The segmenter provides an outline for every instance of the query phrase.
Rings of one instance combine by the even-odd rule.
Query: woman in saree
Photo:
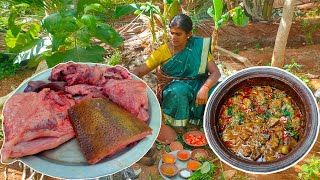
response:
[[[172,125],[178,127],[182,127],[186,126],[188,122],[199,125],[202,121],[205,105],[211,92],[212,92],[220,77],[220,73],[218,68],[213,59],[211,51],[211,38],[204,38],[192,36],[192,21],[188,15],[180,14],[174,17],[169,24],[170,32],[170,41],[161,46],[147,59],[145,63],[137,67],[133,72],[136,76],[141,77],[153,70],[157,68],[156,74],[158,78],[157,95],[161,105],[166,122],[168,122]]]

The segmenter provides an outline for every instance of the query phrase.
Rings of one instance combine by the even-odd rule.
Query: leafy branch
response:
[[[320,161],[319,157],[313,155],[311,158],[305,160],[309,164],[303,164],[302,167],[302,172],[298,174],[298,177],[301,179],[311,179],[318,180],[320,176]]]
[[[213,179],[212,176],[214,172],[215,174],[217,167],[218,169],[218,167],[214,165],[214,164],[209,161],[205,161],[198,170],[197,170],[193,173],[192,174],[188,179],[189,180],[208,180]]]
[[[211,49],[214,50],[215,46],[217,42],[218,36],[218,29],[225,23],[229,22],[230,17],[236,26],[238,26],[242,27],[247,25],[249,20],[249,16],[248,18],[244,13],[244,10],[239,6],[232,9],[224,14],[222,14],[223,12],[223,1],[221,0],[213,0],[213,6],[208,9],[207,12],[213,19],[215,23],[215,30],[213,34],[213,40]]]
[[[167,19],[172,17],[177,14],[177,6],[181,4],[181,0],[165,0],[164,2],[165,8],[164,13],[162,13],[159,7],[153,4],[153,0],[150,0],[150,2],[142,3],[137,3],[120,5],[116,7],[115,13],[115,17],[118,18],[133,13],[137,15],[139,15],[143,14],[147,16],[151,26],[150,32],[151,31],[153,39],[153,43],[157,41],[155,31],[156,21],[155,23],[156,16],[159,17],[163,28],[162,27],[163,33],[163,41],[166,42],[168,38],[166,26],[167,26]]]
[[[9,20],[9,30],[7,31],[6,40],[7,46],[13,50],[16,48],[16,52],[20,52],[18,56],[14,59],[14,63],[19,63],[28,62],[29,66],[36,66],[41,60],[45,59],[49,67],[51,67],[59,63],[68,61],[83,62],[101,62],[105,60],[102,55],[106,53],[105,49],[100,46],[92,44],[91,40],[95,38],[115,48],[123,44],[123,41],[119,34],[110,26],[104,23],[99,15],[105,12],[105,8],[100,4],[98,0],[93,0],[87,1],[83,0],[79,0],[74,9],[69,6],[52,14],[51,14],[41,21],[41,27],[40,22],[29,24],[27,28],[23,28],[27,25],[17,25],[15,22],[17,15],[16,13],[11,13]],[[42,27],[46,33],[44,38],[39,38],[38,35],[40,31]]]

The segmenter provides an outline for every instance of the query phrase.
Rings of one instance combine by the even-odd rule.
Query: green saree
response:
[[[188,122],[195,124],[200,124],[202,120],[205,106],[203,105],[196,106],[195,103],[196,97],[199,90],[209,76],[207,71],[208,57],[210,51],[211,39],[209,38],[192,37],[185,48],[180,52],[173,56],[160,66],[160,74],[165,77],[171,79],[162,84],[159,80],[158,91],[160,86],[161,100],[161,104],[165,119],[174,126],[185,126]],[[209,93],[213,91],[212,87]]]

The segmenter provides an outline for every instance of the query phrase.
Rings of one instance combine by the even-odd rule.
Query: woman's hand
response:
[[[202,86],[198,92],[197,95],[195,103],[197,107],[199,105],[204,105],[206,104],[208,99],[209,87],[205,86]]]
[[[147,65],[145,63],[143,64],[142,64],[133,70],[133,74],[134,74],[140,78],[142,77],[151,71],[151,69],[149,69]]]

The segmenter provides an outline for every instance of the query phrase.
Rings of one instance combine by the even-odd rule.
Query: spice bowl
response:
[[[200,131],[191,131],[184,133],[182,137],[183,140],[187,145],[195,147],[201,147],[207,145],[207,142],[206,137],[204,132]]]
[[[174,129],[167,125],[161,125],[159,133],[157,138],[156,141],[161,143],[164,144],[169,144],[174,141],[175,141],[175,140],[177,136],[177,134]]]
[[[164,153],[166,154],[162,154],[162,162],[165,163],[174,164],[176,161],[176,156],[172,154],[168,153]]]
[[[170,177],[171,177],[175,176],[178,172],[179,171],[177,166],[175,164],[169,163],[164,163],[162,164],[161,164],[160,168],[160,172],[164,175]]]
[[[193,160],[189,160],[187,163],[187,168],[192,171],[194,171],[200,168],[201,164],[199,161]]]
[[[200,161],[200,160],[204,158],[208,158],[208,152],[206,150],[202,149],[194,149],[191,154],[191,158],[194,160]]]
[[[183,146],[180,142],[176,141],[175,141],[171,143],[170,143],[169,147],[171,151],[182,150],[183,150]]]
[[[186,161],[186,160],[190,159],[191,155],[189,151],[185,150],[179,150],[177,153],[177,158],[182,161]]]
[[[192,174],[193,172],[187,168],[182,168],[181,170],[180,168],[179,175],[179,176],[185,179],[189,178]]]

